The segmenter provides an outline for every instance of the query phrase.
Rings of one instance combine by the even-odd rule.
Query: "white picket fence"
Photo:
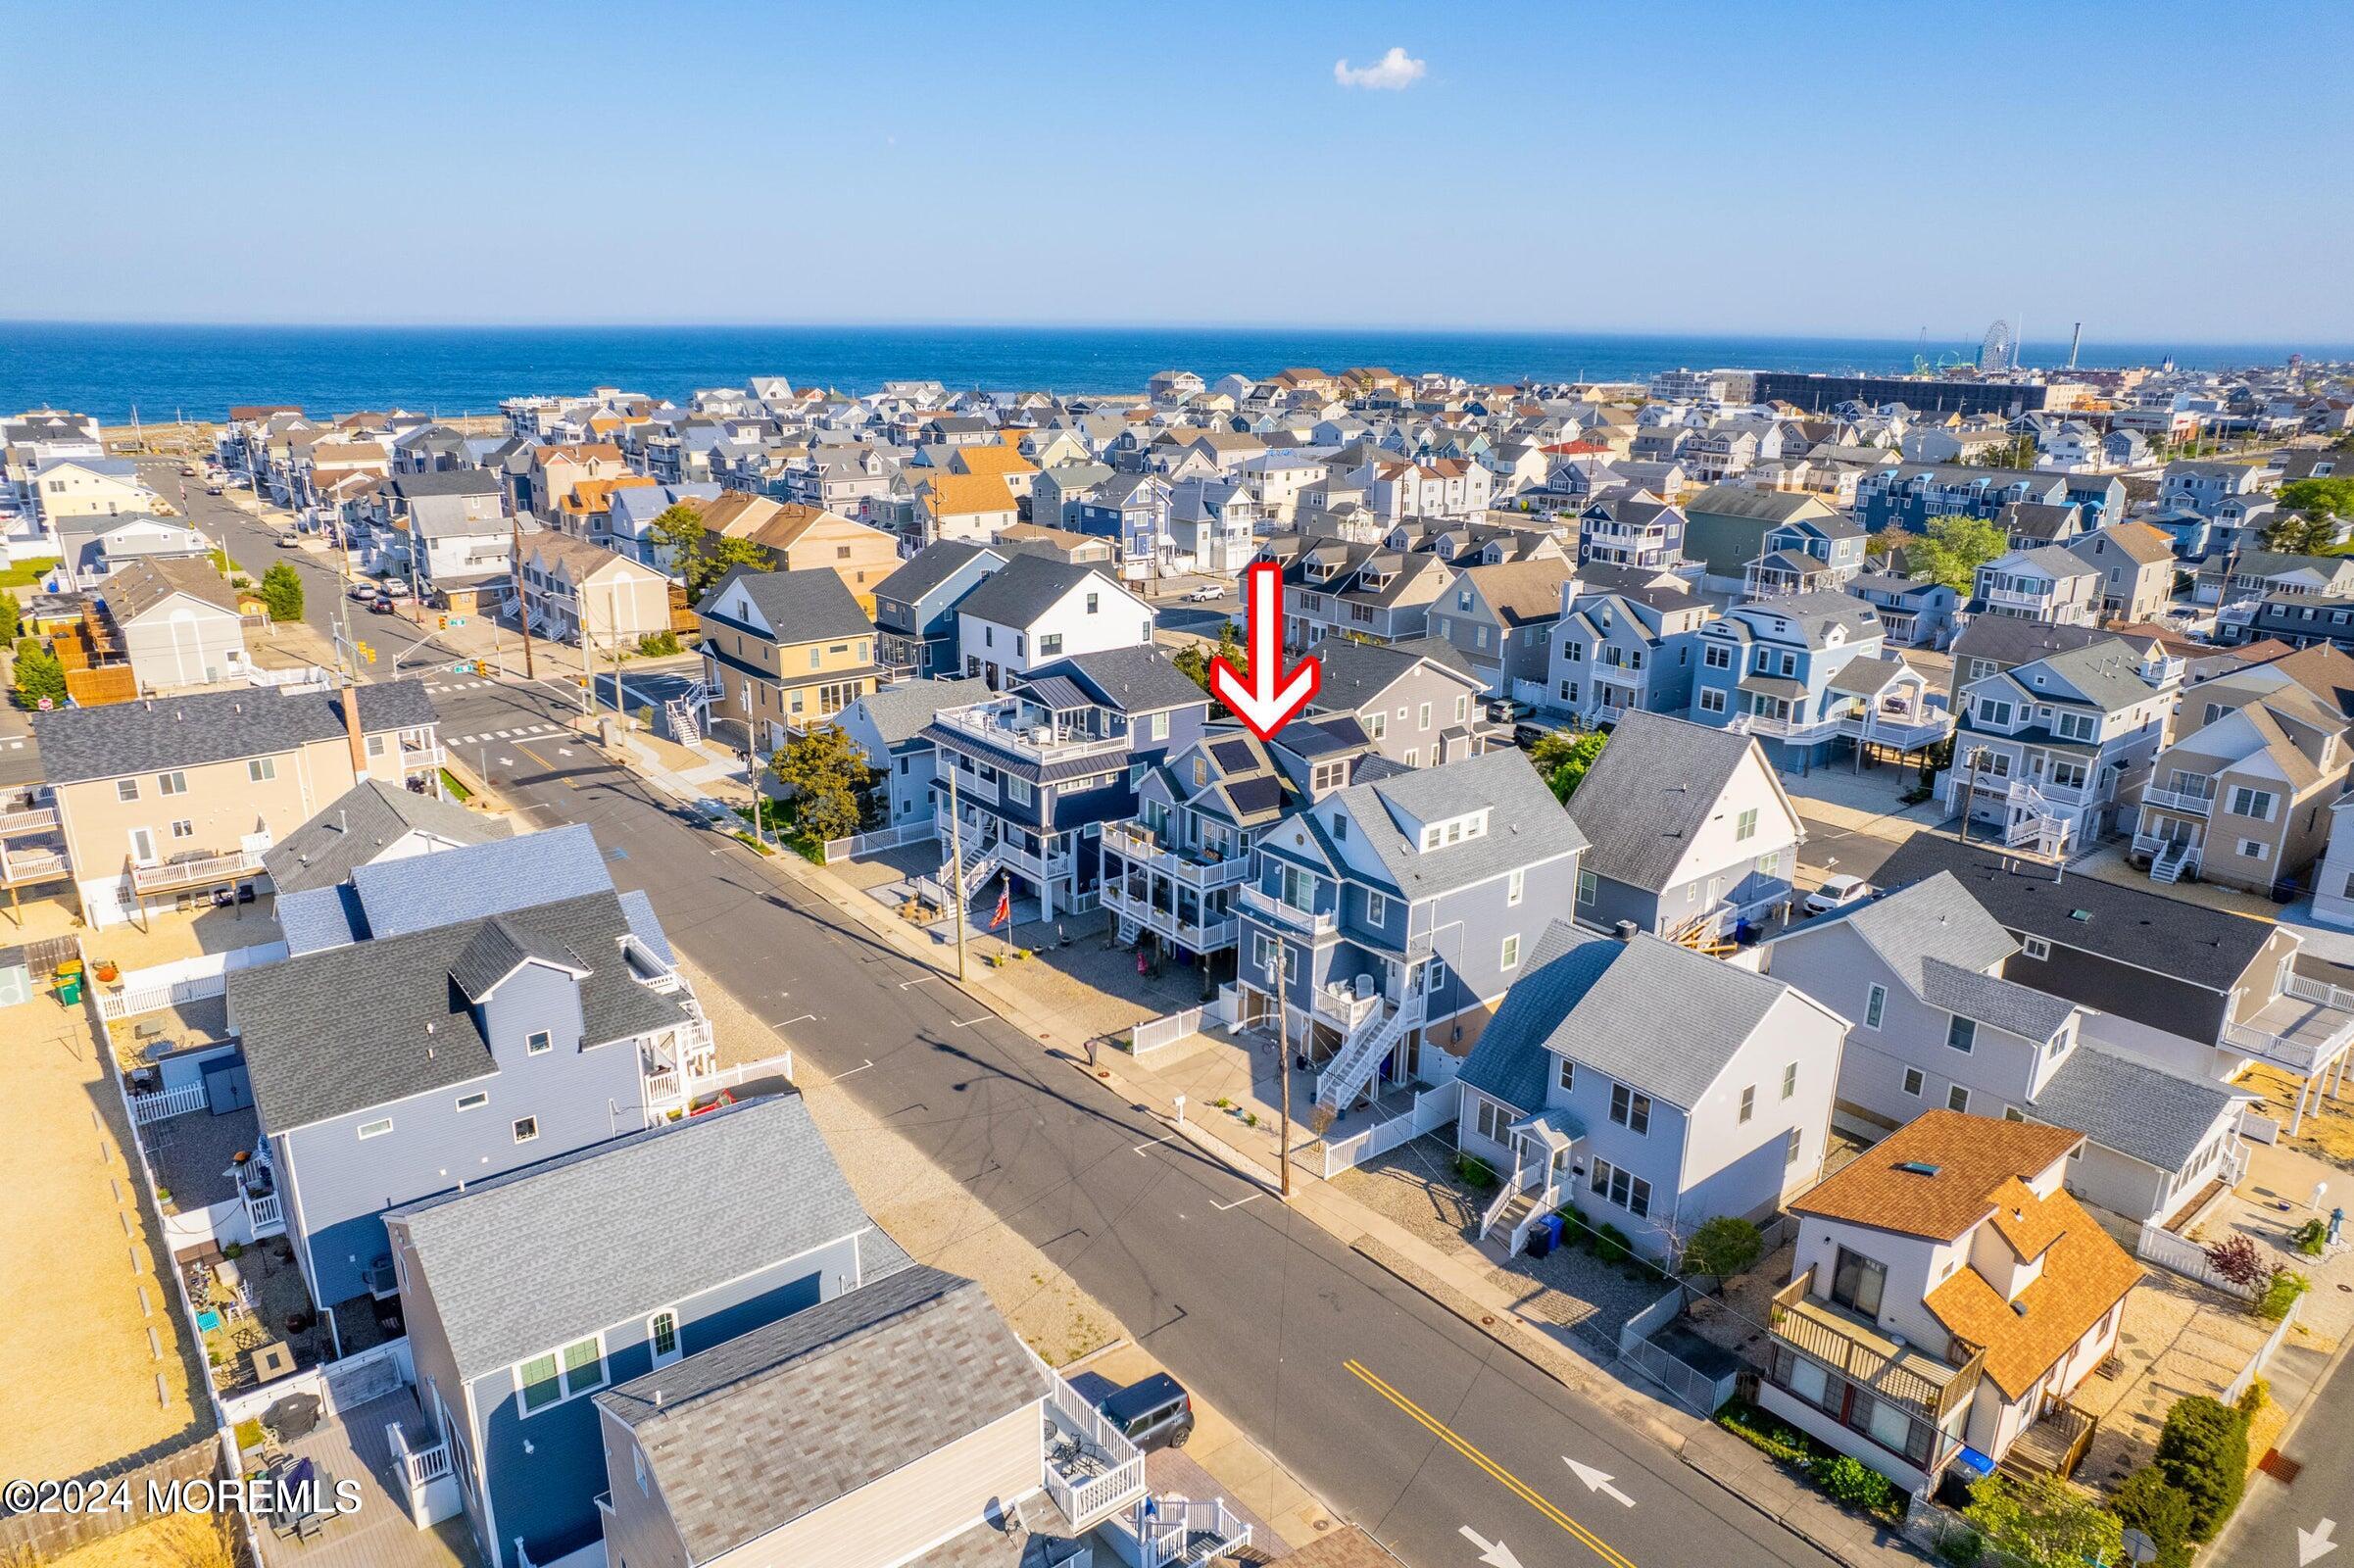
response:
[[[2218,1272],[2208,1258],[2205,1250],[2196,1244],[2156,1226],[2144,1224],[2134,1250],[2140,1259],[2243,1299],[2253,1299],[2257,1293],[2251,1288],[2234,1283]]]
[[[1194,1006],[1166,1015],[1143,1021],[1136,1025],[1131,1038],[1131,1053],[1141,1060],[1151,1054],[1176,1044],[1200,1032],[1206,1022],[1216,1022],[1213,1008],[1209,1006]]]
[[[202,1083],[172,1090],[132,1095],[126,1097],[135,1124],[142,1125],[166,1119],[201,1108],[207,1103],[207,1091]]]
[[[198,956],[125,972],[118,989],[101,988],[96,996],[101,1017],[111,1022],[224,995],[226,972],[286,957],[286,944],[278,942]]]
[[[1435,1130],[1453,1123],[1459,1112],[1459,1084],[1451,1081],[1419,1093],[1411,1109],[1346,1138],[1325,1140],[1325,1175],[1327,1179]]]
[[[825,842],[822,849],[824,863],[832,864],[863,855],[898,848],[910,843],[933,840],[938,834],[935,818],[926,817],[919,820]]]
[[[2261,1373],[2298,1320],[2304,1298],[2300,1296],[2291,1302],[2288,1310],[2222,1396],[2222,1403],[2235,1405],[2251,1384]]]

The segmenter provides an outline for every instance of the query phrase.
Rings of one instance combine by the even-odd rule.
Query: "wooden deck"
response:
[[[334,1482],[357,1480],[362,1491],[358,1508],[330,1519],[321,1533],[303,1543],[267,1532],[258,1522],[264,1568],[482,1568],[463,1514],[430,1529],[420,1530],[412,1521],[387,1436],[386,1426],[397,1421],[419,1446],[430,1439],[413,1390],[405,1389],[363,1403],[321,1423],[312,1434],[285,1444],[282,1451],[291,1459],[310,1458]]]
[[[2067,1479],[2079,1464],[2098,1425],[2096,1418],[2065,1402],[2056,1402],[2022,1432],[2001,1462],[2001,1468],[2019,1476],[2039,1472]]]

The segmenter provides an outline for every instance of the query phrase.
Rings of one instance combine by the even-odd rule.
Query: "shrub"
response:
[[[2252,1380],[2235,1406],[2243,1421],[2251,1423],[2270,1401],[2270,1388],[2268,1379],[2259,1377]]]
[[[1944,1534],[1938,1539],[1936,1550],[1939,1559],[1960,1568],[1976,1568],[1984,1554],[1984,1539],[1974,1530],[1965,1528]]]
[[[1762,1251],[1762,1238],[1757,1225],[1737,1216],[1719,1215],[1704,1222],[1692,1234],[1683,1255],[1683,1272],[1690,1274],[1711,1275],[1721,1279],[1739,1275],[1754,1265]]]
[[[659,633],[648,634],[640,638],[637,647],[638,654],[648,657],[663,657],[676,655],[682,651],[675,631],[666,630]]]
[[[2299,1228],[2292,1238],[2292,1245],[2299,1253],[2309,1256],[2322,1256],[2326,1249],[2327,1227],[2323,1220],[2314,1217]]]
[[[2261,1288],[2272,1270],[2251,1237],[2235,1234],[2208,1248],[2205,1252],[2208,1262],[2220,1276],[2233,1284],[2248,1289]]]
[[[2189,1506],[2188,1538],[2201,1544],[2211,1540],[2241,1499],[2247,1463],[2246,1426],[2238,1412],[2204,1395],[2180,1398],[2169,1411],[2156,1447],[2154,1466],[2166,1482],[2185,1495]]]
[[[1597,1260],[1605,1264],[1617,1264],[1625,1261],[1632,1255],[1629,1240],[1615,1225],[1605,1221],[1597,1228],[1594,1251]]]
[[[2161,1568],[2186,1568],[2192,1555],[2188,1538],[2192,1510],[2190,1499],[2153,1466],[2145,1466],[2130,1475],[2112,1494],[2112,1504],[2123,1526],[2140,1530],[2149,1536],[2157,1547],[2156,1564]]]
[[[2275,1322],[2285,1316],[2297,1299],[2310,1286],[2310,1280],[2300,1272],[2282,1267],[2273,1272],[2251,1306],[2256,1315]]]
[[[1462,1183],[1474,1191],[1484,1191],[1496,1185],[1496,1179],[1495,1172],[1484,1160],[1475,1155],[1458,1153],[1455,1163],[1455,1174]]]
[[[1830,1454],[1816,1457],[1809,1465],[1809,1473],[1817,1487],[1834,1500],[1845,1506],[1864,1509],[1877,1514],[1890,1514],[1900,1505],[1894,1483],[1847,1454]]]
[[[1998,1472],[1975,1485],[1963,1518],[1983,1535],[1987,1545],[2028,1568],[2077,1568],[2080,1563],[2116,1563],[2122,1552],[2122,1528],[2116,1515],[2081,1490],[2048,1474],[2020,1479]]]
[[[1728,1403],[1715,1417],[1719,1424],[1772,1458],[1789,1464],[1806,1464],[1814,1457],[1815,1449],[1805,1437],[1745,1400],[1736,1398]]]

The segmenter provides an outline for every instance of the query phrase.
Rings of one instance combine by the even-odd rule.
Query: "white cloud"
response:
[[[1424,76],[1427,69],[1425,61],[1409,56],[1402,47],[1393,47],[1378,61],[1362,68],[1351,68],[1346,58],[1336,61],[1333,79],[1342,87],[1374,90],[1402,90]]]

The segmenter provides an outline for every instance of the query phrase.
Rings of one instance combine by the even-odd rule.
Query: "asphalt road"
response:
[[[611,852],[615,882],[649,891],[672,941],[877,1115],[890,1120],[1113,1311],[1177,1375],[1230,1414],[1340,1511],[1372,1531],[1418,1568],[1477,1568],[1487,1542],[1501,1542],[1523,1568],[1826,1562],[1825,1558],[1234,1175],[926,969],[882,944],[734,843],[685,823],[640,781],[567,739],[524,737],[485,748],[496,781],[541,822],[586,821]],[[576,710],[566,693],[483,683],[437,694],[450,732],[528,728]],[[1631,1504],[1586,1490],[1568,1459],[1607,1472]]]
[[[2342,1358],[2322,1380],[2280,1451],[2301,1468],[2287,1484],[2262,1472],[2251,1478],[2242,1507],[2205,1555],[2219,1563],[2274,1568],[2324,1562],[2354,1561],[2335,1557],[2332,1549],[2354,1539],[2354,1445],[2345,1440],[2354,1417],[2354,1374],[2348,1373],[2348,1358]]]

